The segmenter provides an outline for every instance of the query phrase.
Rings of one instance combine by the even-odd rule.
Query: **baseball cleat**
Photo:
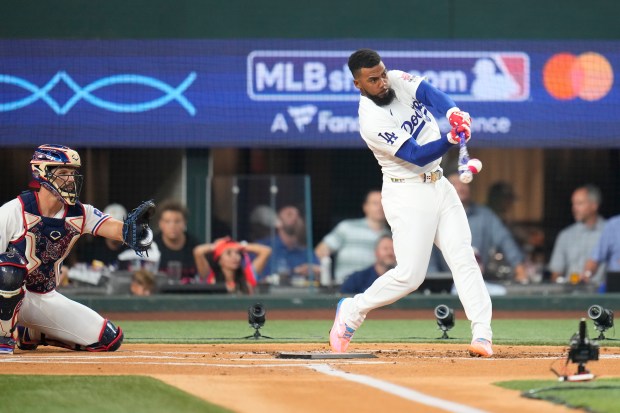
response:
[[[352,337],[356,330],[348,326],[347,326],[345,322],[340,320],[340,309],[342,304],[346,298],[342,298],[338,303],[334,323],[330,331],[330,343],[333,353],[345,353]]]
[[[0,356],[3,355],[13,355],[14,350],[15,346],[15,339],[14,341],[12,337],[0,337]]]
[[[479,338],[473,340],[468,348],[470,356],[475,357],[483,357],[487,358],[493,355],[492,345],[491,341],[487,340],[483,338]]]

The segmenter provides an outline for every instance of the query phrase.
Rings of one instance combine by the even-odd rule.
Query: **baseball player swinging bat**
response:
[[[482,168],[482,164],[480,160],[475,158],[470,159],[466,144],[465,133],[462,132],[458,135],[460,136],[459,145],[460,143],[459,151],[458,166],[459,180],[464,183],[470,183],[473,179],[473,174],[479,173]]]

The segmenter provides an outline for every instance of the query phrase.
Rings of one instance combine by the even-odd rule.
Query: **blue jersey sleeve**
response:
[[[419,166],[425,165],[441,157],[453,146],[447,139],[448,138],[442,136],[440,139],[427,143],[423,145],[419,145],[415,139],[411,138],[406,140],[397,151],[395,155],[399,158]]]
[[[445,114],[452,108],[456,106],[455,102],[446,94],[434,87],[426,81],[422,81],[416,91],[416,99],[425,105],[434,108],[438,113]]]

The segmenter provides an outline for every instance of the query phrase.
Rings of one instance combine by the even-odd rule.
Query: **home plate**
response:
[[[377,356],[371,353],[332,353],[310,352],[282,352],[277,355],[276,358],[291,359],[347,359],[370,358],[377,358]]]

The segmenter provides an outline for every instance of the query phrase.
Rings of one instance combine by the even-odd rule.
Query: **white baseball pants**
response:
[[[43,334],[50,339],[55,339],[67,343],[73,343],[85,346],[98,342],[102,331],[105,326],[105,319],[91,309],[66,297],[54,290],[45,294],[40,294],[27,291],[18,315],[18,324]]]
[[[354,328],[358,328],[364,320],[369,311],[390,304],[407,295],[418,288],[426,276],[433,243],[441,250],[453,275],[455,286],[467,317],[471,322],[472,334],[474,338],[492,339],[491,321],[492,313],[492,304],[471,245],[471,233],[464,208],[453,186],[445,177],[434,183],[423,183],[415,180],[406,180],[402,182],[394,182],[389,178],[384,178],[382,193],[382,203],[385,214],[392,231],[397,266],[380,277],[363,293],[355,295],[352,300],[345,300],[341,307],[345,323]]]

